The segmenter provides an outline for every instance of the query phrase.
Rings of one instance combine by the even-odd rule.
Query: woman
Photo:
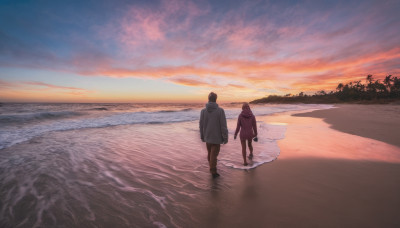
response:
[[[242,106],[242,111],[238,118],[236,131],[235,132],[234,138],[235,140],[240,129],[240,137],[242,148],[242,154],[244,162],[244,166],[247,166],[248,164],[246,160],[246,141],[247,141],[249,149],[250,150],[249,159],[252,159],[253,155],[252,139],[257,136],[257,130],[256,119],[251,110],[248,103],[244,103]]]

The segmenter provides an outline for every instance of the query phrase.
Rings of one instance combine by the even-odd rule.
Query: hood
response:
[[[206,105],[206,109],[208,112],[212,112],[217,109],[219,108],[217,107],[219,107],[217,103],[213,102],[208,102]]]
[[[251,118],[253,115],[252,111],[249,109],[244,109],[241,113],[240,115],[245,118]]]

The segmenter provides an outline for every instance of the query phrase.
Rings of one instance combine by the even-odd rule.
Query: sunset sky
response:
[[[210,91],[218,92],[218,102],[247,101],[273,94],[295,94],[303,91],[311,94],[318,90],[334,90],[338,83],[365,79],[367,74],[373,74],[377,79],[387,75],[400,76],[400,1],[370,1],[366,0],[326,1],[319,0],[313,1],[184,1],[176,0],[154,1],[22,1],[0,1],[0,102],[205,102]]]

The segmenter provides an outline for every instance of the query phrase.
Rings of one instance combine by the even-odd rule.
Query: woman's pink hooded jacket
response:
[[[236,132],[235,130],[235,135],[236,137],[240,129],[240,139],[244,139],[251,140],[256,136],[257,136],[257,128],[256,119],[249,107],[248,105],[244,105],[242,109],[243,109],[241,113],[238,118]]]

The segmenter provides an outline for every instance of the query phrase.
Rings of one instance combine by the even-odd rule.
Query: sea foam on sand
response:
[[[254,155],[253,159],[247,159],[248,165],[246,166],[243,165],[243,160],[241,152],[241,145],[239,135],[236,139],[221,147],[221,151],[219,157],[219,161],[225,166],[237,169],[251,169],[268,162],[274,161],[280,155],[280,150],[277,144],[277,141],[284,138],[286,129],[286,125],[279,125],[267,124],[263,122],[257,122],[258,134],[258,142],[253,141]],[[234,133],[235,129],[230,127],[228,131]],[[247,146],[246,150],[247,152],[247,157],[249,154],[249,150]]]

